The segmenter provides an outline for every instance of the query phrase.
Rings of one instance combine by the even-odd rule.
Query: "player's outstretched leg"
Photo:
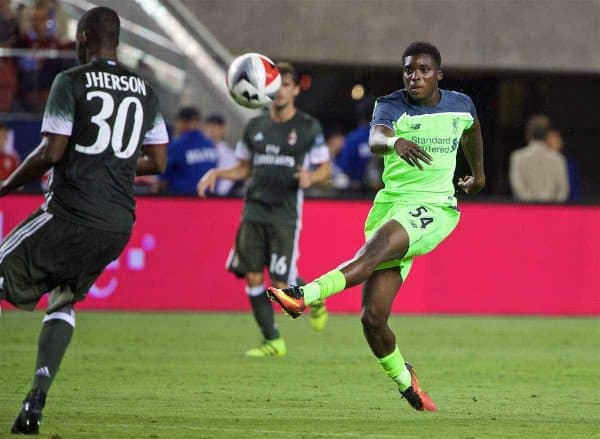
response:
[[[378,265],[383,262],[398,259],[405,255],[408,248],[408,236],[402,225],[392,220],[386,223],[363,245],[354,258],[344,263],[338,268],[323,275],[303,287],[293,286],[284,289],[272,287],[267,290],[267,294],[272,301],[279,303],[285,312],[293,318],[297,318],[302,314],[306,307],[324,300],[328,297],[365,281],[375,270]]]
[[[405,362],[396,344],[396,336],[389,326],[388,321],[395,295],[402,284],[402,279],[399,267],[391,268],[377,271],[364,283],[361,321],[365,337],[372,351],[377,358],[383,370],[396,384],[400,392],[414,409],[420,410],[435,411],[436,407],[434,402],[420,387],[412,366]]]
[[[44,317],[38,344],[38,351],[32,388],[24,400],[20,411],[11,429],[11,433],[38,434],[47,393],[55,376],[72,337],[75,324],[75,313],[70,305],[48,314]]]
[[[263,336],[263,341],[261,345],[246,352],[246,356],[253,357],[265,357],[284,356],[287,352],[287,348],[285,342],[281,337],[275,321],[274,311],[271,303],[267,297],[261,274],[254,276],[248,273],[247,278],[248,282],[255,286],[246,286],[246,292],[249,297],[255,320],[260,329]]]

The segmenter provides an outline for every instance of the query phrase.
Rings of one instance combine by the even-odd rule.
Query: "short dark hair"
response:
[[[0,130],[7,130],[7,131],[9,130],[9,126],[3,122],[1,120],[0,122]]]
[[[205,119],[205,123],[223,126],[226,124],[225,118],[222,115],[214,113],[212,114],[211,114]]]
[[[530,117],[527,123],[525,132],[527,141],[536,140],[541,141],[545,140],[549,130],[553,127],[550,119],[547,115],[540,114]]]
[[[90,44],[95,45],[113,47],[117,47],[119,43],[120,25],[120,20],[118,14],[111,8],[101,6],[90,9],[80,19],[78,23],[78,32],[85,31]]]
[[[276,64],[281,76],[288,74],[291,75],[295,84],[298,84],[299,80],[299,77],[297,72],[295,68],[291,63],[287,62],[279,62]]]
[[[176,119],[179,120],[189,121],[194,120],[200,120],[201,117],[200,112],[196,107],[190,106],[185,106],[187,107],[183,107],[177,112]]]
[[[438,68],[441,67],[442,61],[441,55],[437,47],[430,43],[421,41],[417,41],[409,44],[405,50],[402,56],[402,62],[404,63],[405,59],[409,56],[414,56],[420,54],[425,54],[430,55],[436,64]]]

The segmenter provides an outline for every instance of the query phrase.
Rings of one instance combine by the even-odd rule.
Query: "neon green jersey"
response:
[[[394,130],[395,135],[411,141],[422,147],[433,159],[431,165],[423,164],[424,170],[408,164],[393,151],[385,155],[383,177],[384,187],[377,195],[375,201],[387,202],[402,201],[412,202],[417,201],[456,206],[455,189],[452,182],[456,165],[456,155],[463,132],[471,127],[477,116],[474,105],[468,96],[457,92],[441,90],[441,100],[436,107],[419,106],[411,103],[405,90],[401,90],[377,99],[372,120],[371,126],[384,125]]]

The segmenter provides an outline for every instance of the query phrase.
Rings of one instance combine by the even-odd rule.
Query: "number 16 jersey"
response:
[[[57,216],[76,223],[102,230],[129,233],[135,219],[135,202],[133,196],[134,178],[142,145],[165,144],[169,141],[165,125],[159,109],[158,98],[149,84],[140,77],[113,60],[96,60],[91,63],[64,71],[56,77],[51,88],[42,123],[42,134],[55,134],[69,136],[68,146],[62,158],[54,167],[44,209]]]

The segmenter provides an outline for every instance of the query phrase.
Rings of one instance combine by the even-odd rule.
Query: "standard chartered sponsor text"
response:
[[[458,139],[451,137],[424,137],[412,136],[410,140],[415,143],[422,147],[426,152],[431,153],[450,153],[456,150],[456,148],[458,145]]]

